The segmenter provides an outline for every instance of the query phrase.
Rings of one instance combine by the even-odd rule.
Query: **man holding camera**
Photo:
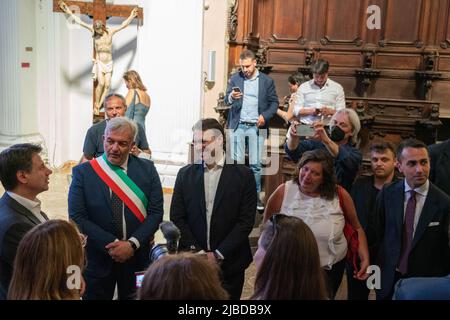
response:
[[[76,222],[81,232],[88,236],[86,247],[87,265],[84,274],[86,285],[85,300],[111,300],[117,283],[118,299],[133,299],[135,288],[135,272],[145,270],[149,261],[148,257],[150,241],[163,217],[163,195],[160,179],[152,161],[139,158],[130,153],[134,145],[138,129],[136,123],[124,117],[115,117],[107,122],[104,134],[104,154],[73,168],[73,176],[68,198],[69,217]]]
[[[243,164],[236,164],[225,156],[224,147],[224,134],[223,129],[216,119],[209,118],[198,121],[194,126],[194,146],[195,156],[194,163],[181,168],[176,178],[170,211],[170,218],[180,230],[181,234],[179,245],[179,250],[183,251],[189,250],[204,253],[209,260],[220,265],[222,272],[222,284],[229,294],[231,299],[236,300],[240,299],[244,282],[245,270],[250,264],[252,260],[252,255],[248,237],[253,227],[255,216],[256,198],[256,189],[254,176],[251,170]]]
[[[231,155],[239,164],[245,164],[245,154],[246,144],[248,147],[249,163],[255,177],[257,193],[261,192],[261,161],[265,138],[267,137],[268,123],[271,118],[275,115],[278,109],[279,103],[273,79],[258,71],[256,67],[256,58],[255,53],[249,50],[245,50],[240,55],[240,61],[241,70],[233,75],[229,80],[226,95],[225,102],[231,106],[226,124],[231,131],[230,137]],[[257,206],[258,211],[264,209],[263,204],[258,195]],[[245,142],[248,137],[248,143]]]
[[[312,126],[313,130],[310,136],[302,136],[300,130],[304,126],[309,126],[296,122],[289,128],[287,141],[285,145],[285,150],[288,156],[296,163],[305,151],[313,150],[318,148],[327,150],[334,160],[334,167],[336,176],[339,184],[343,186],[349,193],[362,161],[362,153],[353,145],[356,145],[358,133],[361,127],[358,115],[353,109],[345,108],[337,111],[332,117],[330,121],[330,133],[328,134],[323,123],[319,121],[314,122]],[[300,136],[307,139],[300,141]]]

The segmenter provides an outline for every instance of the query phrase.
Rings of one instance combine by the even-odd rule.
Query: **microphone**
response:
[[[163,235],[167,242],[167,248],[170,254],[173,254],[177,252],[178,248],[178,242],[181,236],[180,230],[178,228],[173,222],[169,221],[164,221],[160,223],[159,227]]]

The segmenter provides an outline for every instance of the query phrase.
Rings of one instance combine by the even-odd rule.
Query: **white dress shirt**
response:
[[[204,166],[204,179],[205,197],[206,213],[207,235],[207,249],[211,251],[210,242],[210,231],[211,219],[214,203],[216,193],[219,182],[223,168],[225,159],[224,155],[216,164],[212,169],[208,169],[205,163]]]
[[[405,178],[404,182],[405,188],[404,213],[403,211],[403,222],[405,219],[406,209],[407,203],[410,197],[410,193],[409,192],[410,190],[414,190],[416,194],[415,193],[416,200],[415,217],[414,215],[413,238],[415,233],[418,222],[420,218],[425,201],[429,190],[429,180],[426,181],[426,183],[419,187],[414,189],[410,187]]]
[[[337,110],[345,108],[345,96],[343,88],[340,84],[328,78],[325,84],[321,88],[315,84],[313,79],[309,81],[302,83],[298,89],[295,96],[296,100],[293,112],[295,116],[299,118],[302,123],[311,124],[317,120],[322,120],[328,123],[331,116],[327,117],[327,119],[322,119],[321,116],[311,115],[303,116],[299,117],[300,110],[305,109],[312,109],[321,108],[324,106]]]
[[[47,221],[41,213],[41,202],[40,200],[36,198],[35,200],[30,200],[10,191],[7,191],[7,194],[28,210],[42,223],[46,221]]]

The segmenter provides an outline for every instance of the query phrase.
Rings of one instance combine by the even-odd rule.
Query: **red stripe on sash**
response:
[[[94,170],[103,181],[110,187],[112,191],[116,193],[118,196],[132,212],[141,223],[146,219],[142,214],[139,209],[134,203],[122,190],[103,170],[98,163],[96,159],[91,159],[93,160],[89,161],[91,165]]]

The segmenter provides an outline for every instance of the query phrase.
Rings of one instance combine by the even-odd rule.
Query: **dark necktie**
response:
[[[122,240],[123,236],[123,203],[121,199],[117,196],[117,194],[112,191],[111,194],[111,204],[113,215],[113,220],[115,232],[115,234],[119,240]]]
[[[408,270],[408,259],[410,251],[413,238],[414,226],[414,220],[416,205],[416,199],[415,194],[416,194],[414,190],[409,190],[410,196],[407,203],[405,214],[405,218],[403,226],[403,233],[402,240],[401,253],[398,267],[401,274],[406,274]]]

